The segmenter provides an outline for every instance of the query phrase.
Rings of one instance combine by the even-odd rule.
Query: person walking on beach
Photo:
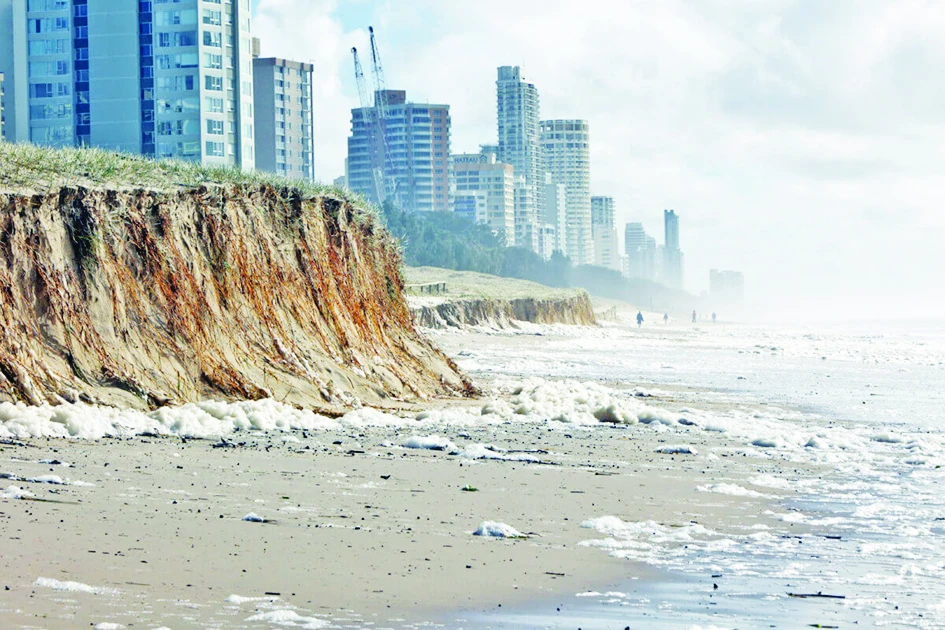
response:
[[[713,312],[711,317],[712,317],[713,324],[714,323],[716,323],[716,314],[717,313]]]
[[[636,318],[637,323],[639,328],[640,327],[641,327],[644,320],[644,315],[643,317],[642,312],[638,311]]]
[[[692,315],[692,323],[696,323],[697,319],[697,315],[696,310],[693,310]]]
[[[663,317],[664,325],[668,324],[668,318],[669,320],[668,312],[666,312]]]

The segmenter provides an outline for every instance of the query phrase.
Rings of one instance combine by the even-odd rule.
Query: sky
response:
[[[262,53],[314,63],[316,176],[327,182],[343,173],[351,108],[359,106],[350,50],[355,45],[369,61],[368,24],[376,30],[388,89],[406,89],[409,101],[450,104],[453,153],[466,152],[496,140],[496,66],[517,64],[539,91],[542,118],[582,118],[590,121],[591,194],[614,196],[621,241],[624,222],[640,221],[659,243],[663,241],[662,211],[672,207],[680,217],[680,242],[686,257],[686,288],[695,293],[707,289],[709,268],[743,270],[749,302],[757,312],[790,317],[945,317],[945,36],[945,3],[938,0],[512,0],[447,2],[440,0],[254,0],[254,34],[262,39]]]

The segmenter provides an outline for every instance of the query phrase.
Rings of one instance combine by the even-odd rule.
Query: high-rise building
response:
[[[387,90],[375,93],[375,103],[382,103],[387,115],[380,124],[378,106],[352,109],[352,130],[348,142],[347,176],[349,188],[364,195],[372,201],[379,204],[389,197],[401,208],[411,211],[450,211],[449,193],[450,117],[448,104],[407,103],[405,91]]]
[[[537,249],[537,235],[539,219],[543,205],[544,184],[540,135],[540,116],[538,92],[534,84],[526,83],[519,66],[503,66],[498,68],[497,88],[498,161],[512,165],[516,176],[521,178],[521,189],[516,196],[517,200],[515,221],[516,242],[533,250]]]
[[[592,235],[594,247],[594,264],[621,272],[620,256],[618,237],[614,224],[615,220],[615,210],[613,198],[604,196],[592,196],[591,201]]]
[[[615,220],[615,206],[613,198],[608,196],[591,196],[591,213],[592,227],[614,228]]]
[[[5,133],[5,121],[4,108],[5,96],[4,81],[5,77],[4,73],[0,72],[0,142],[5,139],[4,131]]]
[[[541,138],[544,166],[556,181],[566,186],[567,208],[565,241],[567,254],[574,264],[592,264],[594,260],[591,220],[590,171],[589,148],[589,126],[587,120],[549,120],[541,122]]]
[[[679,219],[674,210],[664,210],[664,242],[661,279],[662,283],[672,288],[682,289],[684,285],[684,257],[679,245]]]
[[[541,221],[544,226],[550,226],[554,231],[551,246],[552,251],[558,251],[567,256],[566,239],[567,201],[567,191],[565,185],[556,181],[551,173],[545,172],[543,217]]]
[[[516,244],[515,237],[514,170],[511,165],[497,162],[495,153],[488,146],[484,146],[482,152],[477,154],[459,154],[451,156],[450,164],[452,171],[451,193],[453,197],[454,211],[479,223],[487,224],[493,232],[504,237],[508,246]]]
[[[8,106],[7,117],[14,121],[7,133],[11,140],[54,146],[93,146],[159,157],[171,157],[250,169],[254,167],[253,118],[253,91],[249,0],[200,0],[104,2],[81,0],[0,0],[0,70],[6,73],[13,102]]]
[[[256,168],[293,178],[314,180],[313,141],[312,77],[313,65],[276,58],[254,58],[253,63]]]
[[[640,278],[654,281],[658,279],[660,271],[658,252],[655,238],[647,235],[641,222],[626,223],[625,230],[625,240],[626,267],[623,272],[630,278]]]
[[[742,301],[744,297],[744,277],[741,272],[733,271],[722,271],[715,269],[710,269],[710,297],[714,303],[728,305],[737,303]]]
[[[674,210],[664,210],[664,223],[665,239],[664,241],[666,248],[679,250],[679,219]]]
[[[514,222],[515,230],[514,245],[538,252],[538,222],[535,214],[535,190],[522,175],[516,173],[513,178],[514,200]]]

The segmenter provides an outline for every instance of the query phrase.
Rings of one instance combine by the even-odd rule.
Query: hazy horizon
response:
[[[367,52],[367,26],[377,29],[388,89],[405,89],[410,100],[451,105],[453,153],[472,151],[496,138],[495,83],[498,65],[518,65],[540,92],[542,118],[587,118],[591,126],[591,194],[614,196],[620,238],[626,221],[639,221],[662,243],[662,209],[673,208],[680,216],[680,241],[686,256],[686,289],[696,294],[707,288],[709,268],[743,270],[749,309],[778,316],[810,319],[932,317],[945,316],[945,294],[936,276],[945,265],[945,86],[940,79],[945,63],[945,5],[922,0],[813,3],[796,0],[773,0],[764,4],[723,0],[703,2],[496,2],[462,3],[293,0],[255,0],[254,34],[262,39],[262,54],[314,62],[316,177],[327,182],[343,173],[351,108],[359,106],[350,54],[352,45]]]

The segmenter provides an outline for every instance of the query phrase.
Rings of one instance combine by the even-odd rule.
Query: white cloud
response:
[[[377,26],[389,86],[408,90],[410,99],[451,104],[454,151],[466,151],[495,138],[495,67],[518,64],[540,90],[543,118],[587,117],[591,123],[593,192],[615,196],[620,221],[641,220],[661,240],[661,210],[674,207],[679,214],[690,289],[704,289],[708,267],[744,269],[752,296],[774,308],[787,308],[805,295],[820,302],[805,309],[836,308],[863,314],[945,313],[945,291],[938,276],[945,265],[945,84],[940,80],[945,63],[945,4],[931,0],[866,0],[741,2],[736,0],[586,1],[481,0],[477,2],[261,0],[254,28],[264,41],[264,53],[313,60],[316,67],[317,171],[326,180],[342,172],[351,107],[356,105],[349,50],[353,44],[367,52],[365,26]]]

